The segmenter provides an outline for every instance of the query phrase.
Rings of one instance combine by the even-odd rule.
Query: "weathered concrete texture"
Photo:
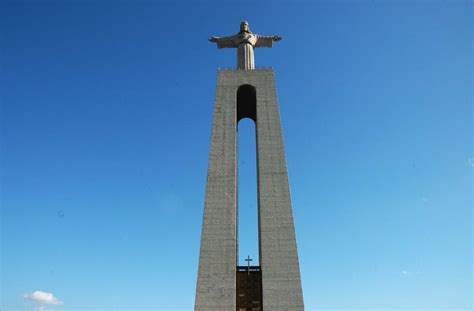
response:
[[[237,202],[236,195],[236,118],[235,91],[232,86],[226,85],[227,80],[219,75],[216,94],[213,121],[211,147],[208,171],[204,215],[202,231],[195,309],[200,311],[223,310],[236,311],[236,298],[237,234],[236,207]]]
[[[257,155],[259,218],[260,260],[262,276],[263,310],[304,310],[294,225],[287,170],[273,70],[269,69],[219,71],[214,111],[211,150],[208,173],[197,288],[195,310],[236,310],[237,225],[237,181],[236,162],[237,158],[236,137],[236,94],[239,87],[246,84],[252,85],[256,89],[257,105],[256,127],[257,131]]]
[[[259,208],[260,260],[262,272],[263,300],[263,310],[304,310],[300,273],[291,200],[288,180],[288,176],[275,83],[273,71],[266,71],[261,74],[265,77],[256,83],[257,107],[257,163],[259,195],[258,194]]]

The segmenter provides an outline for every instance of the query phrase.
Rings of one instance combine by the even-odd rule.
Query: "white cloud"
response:
[[[24,298],[30,300],[46,304],[56,305],[60,305],[64,303],[57,298],[51,293],[48,293],[40,291],[36,291],[29,295],[24,295]],[[44,311],[40,309],[36,311]]]
[[[40,307],[36,307],[31,311],[52,311],[51,309],[47,309],[47,308],[43,306],[38,306]]]
[[[421,274],[421,273],[417,271],[415,272],[404,270],[402,270],[401,273],[403,276],[408,277],[412,277],[412,276]]]
[[[474,167],[474,157],[472,157],[468,159],[468,162],[471,167]]]

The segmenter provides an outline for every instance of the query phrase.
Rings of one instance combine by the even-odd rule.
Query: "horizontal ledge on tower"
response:
[[[232,67],[218,67],[218,71],[244,71],[261,70],[269,70],[269,69],[273,70],[273,67],[269,66],[271,67],[257,67],[253,69],[239,69]]]
[[[250,272],[259,272],[261,271],[261,267],[259,266],[249,266],[251,267],[245,266],[237,266],[237,272],[248,272],[250,269]]]

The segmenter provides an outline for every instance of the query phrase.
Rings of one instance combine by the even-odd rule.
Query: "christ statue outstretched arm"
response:
[[[253,48],[267,47],[271,48],[273,45],[273,41],[278,41],[282,38],[278,36],[262,36],[254,34],[250,31],[248,23],[244,21],[240,26],[240,32],[236,35],[225,37],[210,37],[208,41],[217,43],[217,48],[237,48],[237,69],[241,69],[246,70],[255,68],[254,55]]]
[[[232,40],[234,36],[230,36],[228,37],[223,37],[221,38],[217,37],[213,37],[209,38],[209,41],[212,42],[216,42],[219,49],[224,48],[236,48],[237,46]]]

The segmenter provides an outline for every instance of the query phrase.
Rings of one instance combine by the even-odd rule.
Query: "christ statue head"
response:
[[[246,21],[242,21],[240,25],[240,33],[251,33],[248,22]]]

